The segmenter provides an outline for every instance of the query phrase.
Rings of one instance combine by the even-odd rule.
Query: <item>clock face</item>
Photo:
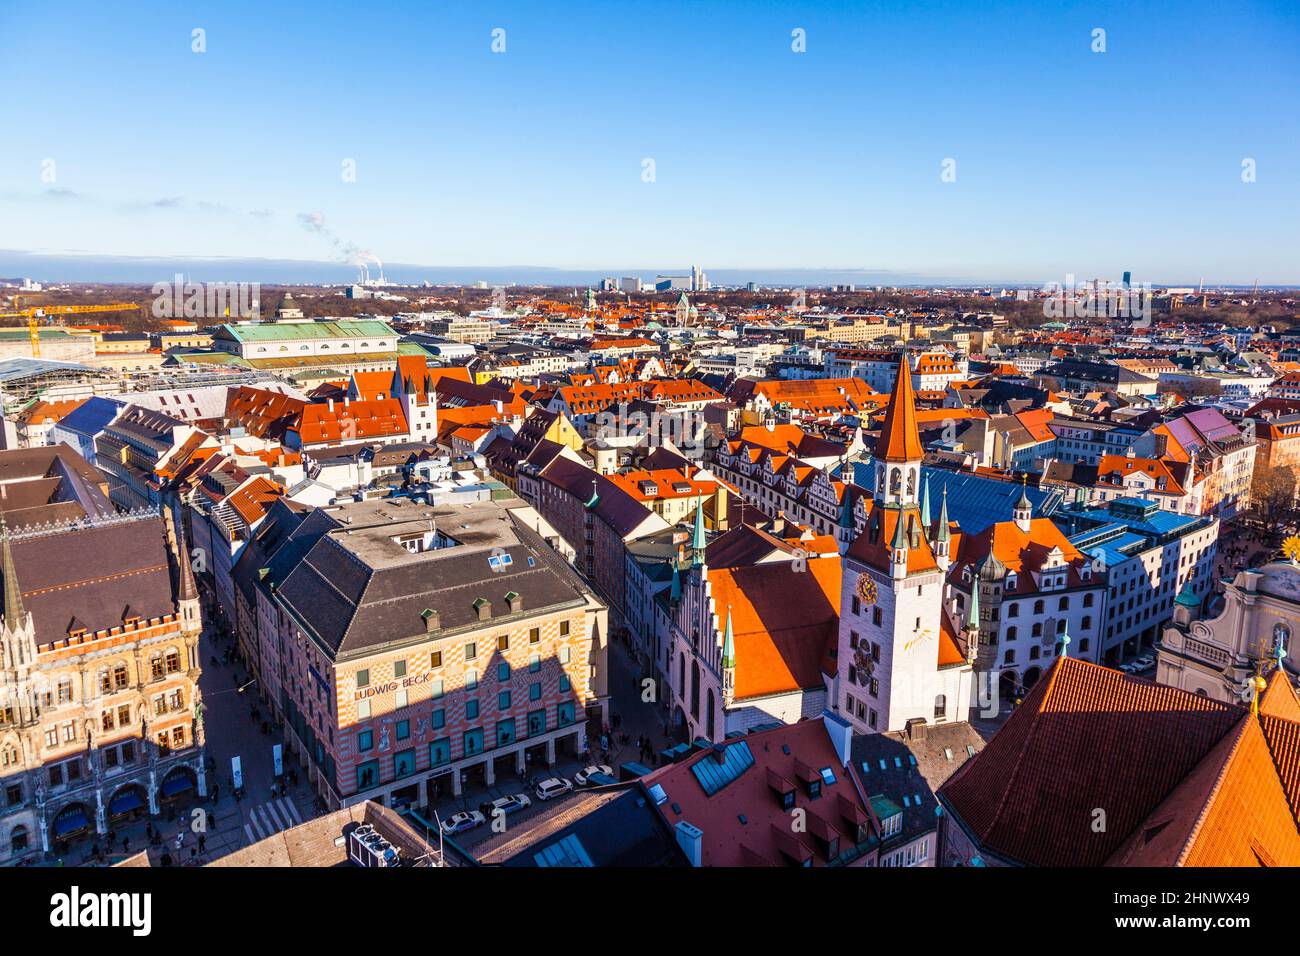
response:
[[[878,590],[876,582],[866,573],[861,573],[858,579],[857,588],[859,596],[866,606],[871,606],[876,603],[878,596]]]

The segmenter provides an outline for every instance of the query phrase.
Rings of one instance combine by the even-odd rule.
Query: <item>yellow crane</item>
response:
[[[116,312],[138,310],[141,305],[133,303],[111,303],[99,305],[58,305],[30,307],[7,313],[0,313],[0,319],[11,318],[23,318],[26,322],[31,343],[32,358],[40,358],[39,319],[46,316],[108,312]],[[16,309],[19,303],[19,297],[15,296],[13,301]]]

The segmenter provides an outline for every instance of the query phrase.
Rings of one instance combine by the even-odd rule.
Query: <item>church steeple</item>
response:
[[[928,535],[930,531],[932,522],[931,517],[929,490],[929,480],[923,480],[921,487],[921,522],[923,531]]]

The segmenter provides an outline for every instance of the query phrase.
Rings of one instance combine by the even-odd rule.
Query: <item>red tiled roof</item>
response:
[[[822,687],[822,674],[831,672],[828,656],[838,641],[842,569],[838,557],[809,558],[801,571],[790,561],[723,569],[709,569],[708,574],[719,632],[725,625],[727,613],[731,610],[736,657],[735,697],[741,699]]]
[[[1070,658],[1060,658],[977,757],[967,763],[940,790],[941,797],[985,851],[1030,865],[1100,866],[1150,814],[1247,715],[1245,709]],[[1093,828],[1098,807],[1105,811],[1105,831]]]

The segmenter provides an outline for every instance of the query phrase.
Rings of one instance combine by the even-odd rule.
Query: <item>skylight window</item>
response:
[[[900,757],[894,756],[894,763],[895,767],[901,769],[902,765],[902,761]]]
[[[953,753],[951,748],[944,747],[944,752],[946,759],[950,761],[953,759]]]
[[[884,758],[880,758],[879,765],[881,770],[887,770],[887,762]]]
[[[831,767],[825,767],[820,770],[820,772],[823,782],[828,786],[833,786],[836,782],[836,778]]]
[[[910,799],[908,795],[904,794],[903,797],[903,805],[906,809],[911,806]]]

